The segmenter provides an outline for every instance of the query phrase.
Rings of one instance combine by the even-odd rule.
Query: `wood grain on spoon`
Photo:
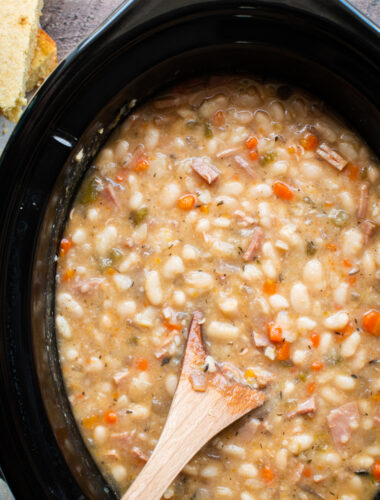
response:
[[[183,468],[191,459],[211,438],[245,414],[263,404],[266,398],[263,392],[255,390],[230,378],[218,367],[214,373],[203,373],[207,354],[203,340],[201,327],[202,319],[202,312],[196,311],[193,316],[188,335],[181,372],[178,384],[164,429],[151,457],[137,478],[122,498],[122,500],[158,500]],[[206,377],[207,384],[199,383],[199,377]]]

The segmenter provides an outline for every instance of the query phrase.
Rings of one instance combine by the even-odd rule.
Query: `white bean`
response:
[[[146,146],[150,149],[154,149],[158,144],[160,133],[158,129],[154,127],[151,126],[147,128],[145,135],[145,142]]]
[[[207,333],[210,338],[215,340],[226,341],[230,341],[235,340],[239,337],[240,332],[239,328],[229,323],[217,321],[211,321],[207,328]]]
[[[317,259],[311,259],[305,264],[303,271],[303,279],[313,291],[320,292],[324,288],[323,271],[321,262]]]
[[[187,261],[191,261],[196,260],[199,256],[199,251],[194,247],[190,245],[186,244],[187,245],[184,245],[182,252],[182,258]]]
[[[214,464],[210,464],[202,468],[200,472],[200,476],[204,478],[212,478],[217,477],[220,472],[220,469],[218,465]]]
[[[227,195],[238,196],[243,192],[244,186],[239,182],[235,181],[231,181],[221,185],[220,192],[222,194]]]
[[[176,306],[182,306],[184,305],[186,301],[186,297],[185,293],[181,290],[175,290],[173,294],[173,301]]]
[[[363,236],[361,231],[355,228],[353,228],[344,232],[343,237],[343,245],[342,250],[345,257],[353,257],[357,256],[363,247]]]
[[[104,255],[109,249],[113,247],[116,241],[118,234],[116,227],[110,225],[106,226],[104,230],[96,235],[96,250],[100,255]]]
[[[310,309],[310,302],[307,288],[303,283],[299,282],[293,285],[291,289],[290,300],[291,298],[291,303],[295,311],[300,314],[307,314]]]
[[[67,339],[71,339],[72,335],[71,327],[70,326],[68,322],[65,318],[65,317],[61,315],[57,315],[56,318],[56,325],[59,333],[63,338]]]
[[[163,301],[163,292],[161,286],[159,273],[156,271],[147,271],[145,278],[145,292],[147,297],[151,304],[156,306],[161,304]]]
[[[167,391],[170,396],[173,396],[175,392],[177,386],[178,380],[177,376],[174,374],[168,374],[165,380],[165,387]]]
[[[308,449],[313,445],[314,439],[312,435],[308,434],[299,434],[289,439],[289,443],[288,448],[290,452],[297,455],[300,453]]]
[[[80,304],[68,293],[60,293],[57,297],[57,302],[60,308],[64,309],[66,311],[71,314],[75,317],[80,318],[83,314],[83,310]]]
[[[220,309],[224,314],[228,315],[232,315],[236,313],[238,309],[238,302],[235,298],[231,297],[222,297],[218,303]]]
[[[132,252],[120,263],[119,268],[120,273],[124,273],[129,270],[134,268],[140,260],[139,256],[136,252]]]
[[[269,198],[273,193],[272,187],[266,184],[262,183],[263,184],[258,184],[254,185],[249,188],[249,196],[253,197],[254,198]]]
[[[251,463],[242,463],[238,469],[238,474],[244,477],[249,478],[253,478],[257,477],[258,473],[257,467]]]
[[[120,291],[125,291],[130,288],[133,284],[133,281],[129,276],[117,273],[113,275],[113,280],[115,284],[117,289]]]
[[[357,349],[359,346],[361,338],[359,332],[355,331],[341,343],[341,354],[343,358],[347,358],[351,357],[356,353]]]
[[[245,449],[239,446],[232,444],[226,444],[223,449],[224,453],[230,456],[242,458],[246,457],[245,456]]]
[[[116,481],[119,482],[120,482],[124,481],[127,477],[127,471],[125,467],[121,465],[115,465],[111,467],[111,473]]]
[[[81,228],[78,228],[74,233],[72,236],[72,240],[74,244],[79,245],[80,245],[86,242],[87,240],[87,234],[85,230]]]
[[[337,387],[344,390],[351,390],[355,388],[356,384],[355,378],[345,375],[340,374],[335,377],[334,378],[334,382]]]
[[[108,437],[108,429],[105,427],[101,425],[99,425],[95,427],[94,432],[94,441],[97,443],[95,444],[101,445],[105,443]]]
[[[118,313],[123,317],[129,317],[134,315],[136,311],[136,305],[135,301],[131,300],[127,300],[122,302],[118,304],[117,309]]]
[[[347,299],[349,286],[348,283],[343,282],[338,285],[338,286],[334,291],[334,301],[337,305],[341,307],[345,306]]]
[[[185,280],[187,284],[192,286],[199,290],[206,291],[210,290],[214,286],[214,282],[213,277],[209,274],[205,272],[201,271],[191,271],[185,275]]]
[[[339,331],[345,328],[347,325],[349,321],[349,316],[347,312],[345,311],[338,311],[338,312],[331,315],[326,318],[324,323],[326,327],[330,329],[335,331]]]
[[[179,185],[175,183],[171,183],[166,185],[162,187],[162,193],[161,202],[164,207],[169,208],[173,206],[177,201],[180,196],[181,192],[181,189]]]
[[[171,279],[178,275],[183,273],[185,268],[182,260],[179,256],[175,255],[173,255],[167,260],[163,267],[163,274],[166,278]]]
[[[314,330],[317,324],[315,321],[308,317],[304,316],[297,318],[297,327],[300,332],[305,331],[310,331]]]
[[[279,294],[274,294],[269,297],[269,302],[273,309],[277,310],[281,310],[289,308],[289,304],[285,297]]]
[[[257,265],[253,264],[246,264],[241,274],[243,280],[250,281],[256,281],[262,278],[263,274],[262,272]]]

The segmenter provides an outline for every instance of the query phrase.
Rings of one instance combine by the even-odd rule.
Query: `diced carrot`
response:
[[[346,267],[351,267],[352,265],[351,261],[349,259],[345,259],[344,258],[343,263]]]
[[[75,269],[69,268],[68,268],[62,277],[62,281],[66,282],[73,278],[75,275]]]
[[[196,202],[196,196],[192,194],[187,194],[182,196],[178,199],[178,200],[177,204],[179,209],[186,210],[190,210],[195,206]]]
[[[315,392],[316,384],[315,382],[310,382],[312,383],[309,383],[307,387],[307,391],[309,394],[313,394]]]
[[[328,250],[332,251],[336,251],[337,249],[337,248],[334,244],[328,243],[326,243],[325,246]]]
[[[209,206],[205,204],[206,205],[201,205],[200,210],[202,213],[207,214],[209,213]]]
[[[309,478],[310,476],[311,478],[312,473],[311,469],[307,467],[307,469],[306,467],[303,471],[303,474],[304,476]]]
[[[310,133],[308,134],[307,134],[300,140],[301,144],[305,150],[310,151],[315,150],[318,144],[318,138],[314,135]]]
[[[277,359],[280,361],[284,361],[289,359],[290,355],[290,343],[288,342],[283,342],[280,346],[277,353]]]
[[[378,458],[375,462],[375,463],[373,466],[373,476],[376,481],[380,482],[380,461]]]
[[[292,145],[288,147],[287,150],[289,154],[294,154],[296,151],[296,147]]]
[[[353,181],[359,180],[360,174],[360,170],[359,166],[351,163],[349,163],[344,172],[348,175],[349,179]]]
[[[273,481],[275,477],[275,474],[273,470],[270,466],[264,466],[261,471],[261,475],[263,479],[266,483],[269,483]]]
[[[117,175],[115,178],[116,181],[120,183],[121,182],[124,180],[124,176],[122,175]]]
[[[279,181],[274,183],[273,188],[275,195],[282,199],[287,200],[292,200],[294,196],[294,194],[291,188],[286,184],[282,182]]]
[[[212,121],[214,126],[220,126],[224,124],[225,120],[225,116],[223,111],[221,109],[214,114]]]
[[[282,328],[278,325],[271,321],[268,325],[268,331],[269,337],[272,342],[277,343],[282,342],[283,339],[282,334]]]
[[[356,281],[356,276],[354,275],[352,276],[348,276],[347,281],[349,285],[355,285]]]
[[[263,289],[264,293],[269,294],[267,295],[272,295],[276,293],[276,284],[273,280],[269,279],[268,279],[264,282]]]
[[[116,423],[117,419],[117,414],[114,412],[110,411],[105,414],[105,421],[110,424],[112,424]]]
[[[176,330],[182,330],[183,327],[182,324],[178,323],[170,323],[169,321],[165,321],[164,324],[165,327],[171,331]]]
[[[325,207],[329,207],[328,208],[333,206],[334,203],[332,201],[326,200],[324,203]]]
[[[60,256],[62,257],[71,249],[72,245],[72,241],[71,239],[63,238],[60,243]]]
[[[94,415],[83,419],[82,424],[85,428],[90,429],[99,423],[99,419],[100,420],[98,415]]]
[[[116,271],[115,270],[114,268],[109,267],[106,271],[108,275],[114,275]]]
[[[141,158],[141,159],[137,161],[137,162],[133,169],[136,172],[141,172],[146,170],[149,168],[150,164],[148,160]]]
[[[363,319],[363,326],[366,331],[375,336],[379,336],[380,334],[380,312],[374,309],[371,309],[364,314]]]
[[[246,148],[250,150],[256,147],[258,143],[257,138],[254,136],[252,136],[248,138],[245,143]]]
[[[247,379],[255,377],[255,373],[253,369],[249,368],[245,371],[244,377]]]
[[[138,370],[142,371],[146,371],[148,367],[148,363],[147,359],[143,358],[137,358],[135,361],[135,365]]]
[[[249,156],[252,161],[253,161],[257,160],[259,156],[257,152],[253,150],[249,152]]]
[[[310,337],[312,344],[314,348],[318,348],[318,347],[320,343],[320,337],[318,333],[312,333]]]
[[[311,370],[315,371],[319,371],[322,370],[323,366],[322,362],[320,361],[313,361],[311,365]]]

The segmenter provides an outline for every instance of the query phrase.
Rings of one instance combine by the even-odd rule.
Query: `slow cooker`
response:
[[[57,249],[71,203],[82,178],[92,159],[112,130],[130,111],[158,90],[174,81],[205,72],[245,72],[295,83],[324,99],[347,119],[380,156],[379,126],[380,120],[380,30],[346,1],[332,0],[128,0],[65,60],[42,87],[23,115],[0,160],[2,179],[1,185],[0,272],[1,277],[0,300],[0,465],[16,499],[109,499],[118,497],[98,471],[83,442],[72,415],[64,389],[58,358],[54,327],[54,283]]]

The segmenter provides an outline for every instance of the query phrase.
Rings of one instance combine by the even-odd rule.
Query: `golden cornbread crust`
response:
[[[37,44],[34,56],[30,68],[29,75],[26,87],[26,91],[28,92],[41,85],[45,78],[53,71],[57,64],[57,47],[55,41],[43,30],[39,27],[37,35]]]
[[[17,121],[22,111],[22,106],[26,104],[25,92],[29,69],[36,47],[36,37],[39,18],[44,0],[0,0],[0,112],[11,121]]]

